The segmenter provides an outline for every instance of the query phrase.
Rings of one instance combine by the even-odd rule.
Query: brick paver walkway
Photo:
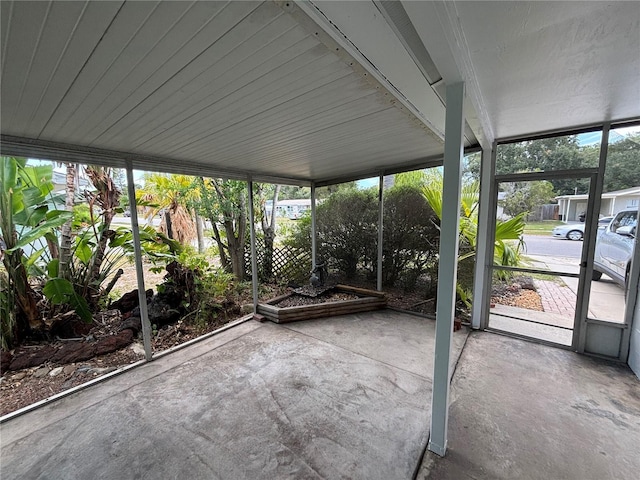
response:
[[[545,312],[552,312],[573,317],[575,315],[576,295],[569,287],[562,285],[555,281],[541,280],[535,279],[534,284],[541,299],[543,308]]]

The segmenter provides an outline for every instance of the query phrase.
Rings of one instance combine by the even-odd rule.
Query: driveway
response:
[[[623,289],[607,276],[603,275],[601,281],[592,281],[589,306],[589,317],[594,319],[611,321],[618,323],[624,323],[624,313],[626,300]],[[540,255],[528,255],[534,262],[532,266],[541,269],[571,273],[579,273],[579,266],[576,258],[560,256]],[[562,280],[571,291],[577,296],[578,290],[578,278],[562,277]]]

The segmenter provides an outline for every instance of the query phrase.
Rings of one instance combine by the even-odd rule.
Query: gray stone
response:
[[[135,353],[141,355],[145,355],[145,353],[144,346],[140,343],[136,342],[130,345],[130,349]]]
[[[66,375],[70,375],[74,373],[76,371],[76,367],[73,365],[66,365],[63,369],[63,373]]]
[[[48,367],[41,367],[36,370],[33,375],[36,378],[40,378],[46,376],[52,370]]]
[[[20,380],[24,379],[27,375],[27,372],[22,371],[24,372],[19,372],[12,377],[13,380]]]
[[[88,374],[99,375],[100,375],[112,372],[116,370],[118,368],[114,367],[106,367],[102,368],[96,367],[97,368],[92,368],[87,371]]]
[[[56,367],[49,372],[49,376],[54,377],[55,377],[62,373],[63,371],[63,367]]]

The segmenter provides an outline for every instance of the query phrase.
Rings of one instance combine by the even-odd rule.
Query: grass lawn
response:
[[[548,221],[531,222],[527,222],[524,229],[524,234],[531,235],[550,235],[554,227],[565,224],[561,221],[553,220],[546,220]]]

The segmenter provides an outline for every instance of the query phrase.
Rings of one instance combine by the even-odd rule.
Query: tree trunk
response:
[[[165,223],[167,231],[167,237],[171,239],[174,239],[173,232],[171,216],[171,214],[169,209],[165,209],[164,215]]]
[[[101,167],[87,166],[86,171],[93,185],[97,191],[96,193],[85,193],[90,199],[91,208],[96,201],[102,209],[102,225],[99,232],[93,230],[98,240],[96,250],[91,261],[87,280],[84,285],[89,291],[89,295],[85,297],[91,306],[95,307],[99,298],[101,268],[105,257],[108,241],[116,234],[110,228],[116,209],[119,204],[120,191],[117,188],[110,175],[110,169]]]
[[[243,281],[246,277],[244,256],[245,248],[245,240],[247,223],[246,210],[246,201],[244,196],[240,196],[237,214],[234,217],[233,212],[226,212],[224,224],[227,236],[227,241],[233,274],[238,280]]]
[[[202,219],[194,208],[194,215],[196,226],[197,237],[198,245],[198,251],[200,254],[204,253],[205,249],[204,237],[203,232],[203,221]]]
[[[219,230],[214,218],[210,218],[214,235],[213,237],[217,244],[221,263],[222,268],[227,272],[231,271],[229,258],[227,254],[228,247],[224,243],[221,238]]]
[[[70,265],[72,253],[71,254],[72,234],[72,219],[62,225],[59,258],[59,276],[70,281]],[[66,189],[65,208],[68,212],[73,210],[75,193],[75,183],[77,175],[75,164],[71,163],[66,163]]]
[[[39,313],[36,301],[36,295],[29,283],[26,271],[21,259],[23,255],[23,251],[19,249],[11,253],[5,254],[4,263],[7,272],[14,284],[14,289],[15,299],[19,309],[16,319],[16,340],[20,341],[29,331],[33,332],[42,331],[44,328],[44,323]]]
[[[263,261],[263,273],[266,280],[271,280],[273,273],[273,260],[274,242],[276,234],[276,213],[278,197],[281,187],[280,185],[276,185],[272,202],[272,208],[270,222],[267,221],[266,209],[263,210],[262,215],[262,226],[264,237],[265,249]]]

